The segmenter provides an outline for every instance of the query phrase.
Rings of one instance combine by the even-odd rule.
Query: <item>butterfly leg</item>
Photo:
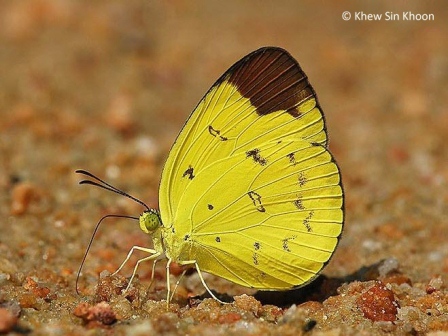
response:
[[[211,296],[213,298],[217,301],[222,304],[227,304],[227,302],[224,302],[217,298],[209,288],[205,282],[205,281],[200,270],[199,266],[195,260],[194,263],[194,264],[199,276],[201,281],[203,285],[206,289],[207,291]]]
[[[187,261],[179,262],[179,264],[184,265],[194,265],[196,269],[200,279],[203,285],[207,291],[211,296],[211,297],[217,301],[222,304],[227,304],[227,302],[224,302],[217,298],[209,288],[205,282],[205,281],[200,270],[199,266],[195,260],[191,260],[193,261]]]
[[[150,256],[140,259],[137,261],[130,279],[128,285],[125,290],[124,292],[126,292],[130,287],[135,276],[140,263],[148,261],[153,260],[159,257],[161,254],[160,252],[156,252],[156,253]],[[153,279],[153,274],[152,277]],[[151,281],[152,283],[152,280]]]
[[[166,299],[167,303],[167,310],[169,309],[170,297],[171,297],[170,282],[170,272],[169,268],[172,261],[172,260],[173,259],[169,258],[167,263],[166,266],[166,277],[167,295]]]
[[[124,291],[125,292],[129,289],[136,274],[138,268],[141,262],[142,262],[155,259],[161,255],[161,253],[153,249],[137,246],[133,246],[129,252],[127,256],[120,266],[112,275],[116,275],[124,266],[129,260],[132,255],[136,250],[144,252],[145,252],[152,255],[149,256],[138,260],[135,266],[127,287]],[[153,272],[154,270],[154,265],[153,267]]]
[[[160,259],[155,259],[153,263],[152,270],[151,278],[150,283],[148,287],[149,290],[154,282],[155,269],[156,265],[159,260]]]
[[[171,291],[170,288],[170,272],[169,267],[172,261],[171,257],[170,259],[169,257],[166,266],[166,283],[167,291],[166,302],[166,306],[167,310],[169,310],[170,296]]]
[[[166,265],[167,291],[167,310],[169,306],[169,304],[173,298],[179,284],[181,280],[185,274],[187,270],[184,270],[176,283],[172,292],[171,294],[170,281],[170,272],[169,268],[172,261],[172,259],[168,259],[167,265]],[[190,264],[192,263],[187,263]]]
[[[170,302],[172,300],[180,282],[184,276],[187,271],[187,269],[185,269],[180,276],[176,282],[176,283],[170,298]]]

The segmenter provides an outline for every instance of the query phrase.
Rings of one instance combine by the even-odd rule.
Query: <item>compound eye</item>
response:
[[[154,210],[147,210],[142,213],[139,218],[139,224],[142,231],[146,233],[150,233],[154,231],[161,226],[161,221],[158,213]]]

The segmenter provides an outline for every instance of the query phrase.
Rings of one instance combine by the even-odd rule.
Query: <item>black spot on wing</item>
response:
[[[298,210],[304,210],[305,208],[303,204],[302,199],[303,198],[299,197],[297,199],[293,201],[293,203]]]
[[[283,250],[287,252],[291,252],[291,251],[289,247],[289,241],[296,239],[296,236],[294,235],[290,237],[286,237],[286,238],[282,240],[282,246]]]
[[[311,219],[314,215],[314,211],[310,211],[307,217],[303,220],[303,224],[306,228],[308,232],[312,232],[312,228],[310,224],[310,221]]]
[[[261,199],[261,195],[253,191],[249,191],[248,194],[248,195],[252,201],[252,202],[256,208],[259,212],[264,212],[266,211],[262,203]]]
[[[188,169],[183,173],[182,177],[187,177],[191,180],[195,177],[194,172],[194,168],[190,165]]]
[[[284,239],[282,242],[282,247],[284,251],[291,252],[288,245],[289,240],[288,239]]]
[[[303,172],[300,172],[298,176],[298,183],[300,187],[303,187],[307,182],[308,181],[306,177]]]
[[[296,164],[295,153],[289,153],[291,154],[287,154],[287,157],[291,165],[295,165]]]
[[[255,251],[252,256],[253,261],[254,265],[258,265],[259,263],[258,259],[258,255]]]
[[[208,127],[209,133],[213,136],[218,138],[222,141],[224,141],[228,140],[228,138],[221,135],[221,131],[219,130],[215,130],[210,124]]]
[[[262,166],[266,165],[267,164],[267,160],[263,157],[260,154],[260,150],[258,149],[254,149],[246,152],[246,158],[247,158],[251,157],[254,161],[254,162],[259,164]]]

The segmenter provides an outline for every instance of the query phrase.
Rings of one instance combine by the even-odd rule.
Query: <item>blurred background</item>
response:
[[[47,281],[73,291],[76,272],[96,222],[103,214],[114,213],[137,215],[143,210],[131,201],[104,191],[76,185],[81,177],[74,174],[75,168],[87,169],[157,208],[157,190],[163,163],[172,144],[189,114],[215,80],[237,60],[259,47],[271,45],[285,48],[298,60],[316,90],[327,120],[331,149],[341,167],[346,194],[346,227],[340,246],[324,274],[341,277],[384,258],[396,257],[407,276],[417,281],[448,272],[447,218],[448,62],[448,8],[444,1],[328,1],[323,4],[312,1],[145,1],[3,0],[0,6],[0,238],[0,282],[19,281],[30,274],[47,270]],[[95,285],[98,272],[104,269],[115,271],[132,245],[148,246],[150,239],[139,231],[137,223],[126,221],[111,221],[102,227],[87,262],[82,281],[87,287]],[[403,12],[433,15],[433,20],[404,20]],[[371,21],[355,19],[358,13],[382,15],[381,19]],[[386,12],[400,15],[398,20],[386,20]],[[348,21],[342,18],[346,10],[352,15]],[[234,287],[228,291],[245,292]]]

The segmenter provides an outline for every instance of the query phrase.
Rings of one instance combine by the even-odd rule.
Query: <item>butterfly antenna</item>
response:
[[[101,223],[107,218],[125,218],[137,220],[140,218],[124,215],[116,215],[110,214],[102,217],[97,224],[90,239],[88,246],[85,252],[77,274],[75,285],[76,291],[77,294],[80,295],[78,285],[81,273],[83,267],[88,254],[92,245],[94,239]],[[100,185],[96,186],[102,187],[104,187]]]
[[[91,173],[85,170],[79,169],[74,172],[76,173],[84,175],[85,175],[97,181],[86,180],[82,180],[78,183],[81,184],[87,184],[95,186],[121,195],[131,199],[144,207],[149,211],[151,211],[151,210],[144,202],[137,198],[132,196],[129,194],[117,188],[103,180]]]

